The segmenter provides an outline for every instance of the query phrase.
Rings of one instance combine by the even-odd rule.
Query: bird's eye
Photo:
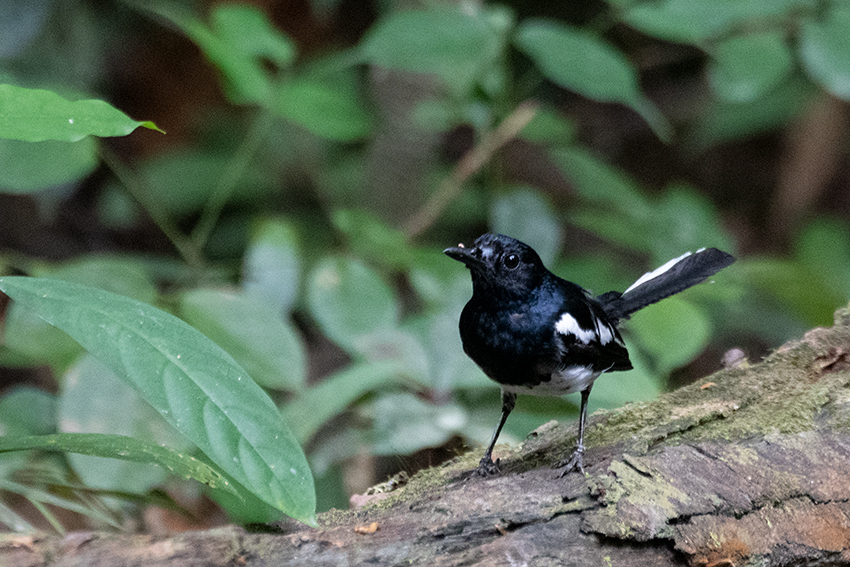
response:
[[[510,270],[514,269],[518,266],[520,262],[519,257],[515,254],[510,254],[504,258],[503,262],[505,267]]]

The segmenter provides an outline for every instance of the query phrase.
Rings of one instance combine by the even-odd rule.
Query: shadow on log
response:
[[[570,451],[575,442],[575,427],[550,424],[537,429],[520,448],[501,448],[503,475],[493,479],[465,478],[477,463],[478,451],[417,475],[401,488],[377,496],[357,510],[329,512],[320,516],[320,530],[292,522],[281,525],[281,533],[250,533],[235,527],[185,534],[169,538],[100,534],[73,534],[65,539],[11,535],[0,541],[0,564],[20,566],[183,565],[259,566],[430,565],[442,566],[689,565],[712,567],[751,565],[823,565],[850,561],[850,310],[837,311],[835,327],[810,331],[800,340],[786,344],[762,363],[731,368],[652,401],[592,415],[587,436],[586,473],[559,478],[548,465]]]

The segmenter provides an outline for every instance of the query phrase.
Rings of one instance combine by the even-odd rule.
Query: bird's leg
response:
[[[561,470],[558,476],[562,477],[575,470],[584,474],[583,461],[583,456],[585,449],[583,442],[583,437],[586,421],[587,404],[592,385],[581,392],[581,400],[577,448],[570,458],[561,461],[555,464],[553,468],[560,468]]]
[[[495,430],[483,457],[482,457],[476,470],[477,475],[485,477],[495,475],[500,472],[497,462],[492,461],[492,453],[501,431],[509,415],[515,406],[516,398],[516,394],[507,392],[503,389],[501,393],[502,409],[500,420]]]

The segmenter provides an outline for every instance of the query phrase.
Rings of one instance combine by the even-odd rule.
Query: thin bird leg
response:
[[[583,442],[583,438],[586,421],[586,417],[588,400],[592,385],[581,392],[580,416],[579,421],[578,440],[576,449],[569,460],[563,460],[555,464],[553,468],[562,468],[558,476],[562,477],[574,470],[584,473],[583,462],[583,456],[585,449]]]
[[[497,462],[493,462],[492,457],[492,453],[501,431],[509,415],[515,406],[516,398],[516,394],[507,392],[503,389],[501,393],[502,409],[501,417],[483,457],[482,457],[476,470],[477,474],[484,477],[496,475],[500,472]]]

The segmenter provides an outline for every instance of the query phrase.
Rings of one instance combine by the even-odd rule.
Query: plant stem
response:
[[[129,167],[105,144],[101,143],[99,147],[99,152],[102,159],[132,196],[147,213],[157,226],[172,243],[185,262],[194,269],[199,270],[203,268],[204,262],[200,249],[194,245],[190,239],[180,231],[178,227],[172,222],[166,210],[154,199],[150,198],[145,181],[134,171]]]
[[[525,101],[517,106],[496,128],[483,137],[480,143],[473,147],[465,154],[424,205],[409,218],[405,225],[404,232],[408,238],[413,238],[433,225],[447,205],[459,195],[466,180],[481,169],[499,149],[516,136],[532,119],[536,114],[538,106],[535,101]]]
[[[223,174],[214,188],[197,224],[191,234],[190,238],[194,246],[199,250],[203,250],[218,220],[225,205],[231,196],[238,182],[243,176],[268,132],[273,119],[270,113],[262,108],[256,111],[248,130],[239,147],[231,159]]]

